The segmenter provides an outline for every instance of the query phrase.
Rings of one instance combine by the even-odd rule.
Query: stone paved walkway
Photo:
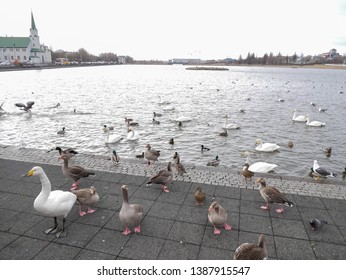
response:
[[[346,203],[345,186],[341,184],[331,184],[332,180],[320,184],[309,178],[298,181],[267,174],[267,182],[285,192],[295,206],[286,210],[283,214],[276,213],[273,206],[269,212],[258,208],[264,203],[257,188],[253,183],[246,184],[240,175],[216,168],[187,167],[188,175],[176,176],[174,182],[170,185],[171,193],[163,193],[158,185],[146,186],[149,177],[165,166],[162,165],[146,167],[143,160],[129,160],[121,162],[117,167],[111,166],[110,160],[104,157],[88,155],[77,155],[71,163],[81,165],[96,172],[96,176],[80,180],[80,188],[95,186],[100,196],[100,201],[95,208],[97,212],[79,217],[77,203],[67,218],[67,237],[58,239],[51,235],[45,235],[43,230],[51,226],[54,219],[43,217],[33,209],[33,201],[40,191],[41,185],[37,177],[20,177],[36,165],[42,166],[50,179],[53,189],[69,190],[73,182],[64,178],[61,171],[61,163],[57,159],[57,151],[49,153],[39,150],[0,146],[0,259],[231,259],[236,248],[243,242],[256,242],[260,233],[265,233],[270,259],[346,259]],[[121,187],[124,183],[129,186],[130,203],[141,203],[145,213],[140,234],[122,235],[123,227],[118,216],[122,202]],[[207,210],[211,202],[213,197],[227,210],[232,231],[223,230],[220,236],[213,235],[213,229],[207,218]],[[207,203],[203,206],[195,206],[192,193],[197,186],[201,186],[207,194]],[[329,222],[319,232],[311,231],[308,221],[313,218],[323,219]]]

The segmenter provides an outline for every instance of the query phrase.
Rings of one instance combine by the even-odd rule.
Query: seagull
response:
[[[26,112],[30,110],[35,103],[36,102],[30,101],[26,103],[26,105],[22,103],[15,103],[15,106],[22,108],[24,109],[20,109],[25,111],[26,111]]]
[[[319,178],[318,176],[317,180],[321,177],[334,177],[337,175],[333,173],[328,171],[325,169],[319,166],[318,162],[316,161],[318,160],[314,160],[313,169],[313,171],[319,175]]]

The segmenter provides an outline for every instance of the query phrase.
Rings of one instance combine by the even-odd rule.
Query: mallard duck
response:
[[[156,117],[162,117],[162,114],[160,113],[153,112],[154,119]]]
[[[110,131],[111,129],[105,125],[103,127],[103,131],[107,134],[105,142],[105,144],[110,144],[115,143],[123,139],[123,137],[119,135],[110,135]]]
[[[328,224],[328,222],[324,220],[315,219],[311,219],[309,222],[310,225],[312,230],[315,231],[319,231],[322,225],[324,224]]]
[[[314,160],[313,167],[313,171],[319,175],[320,176],[316,179],[319,179],[319,177],[334,177],[337,175],[333,173],[328,171],[324,168],[320,167],[317,161],[318,160]]]
[[[92,172],[87,170],[82,167],[78,166],[68,166],[68,157],[65,155],[63,155],[59,157],[60,160],[61,158],[64,162],[62,166],[62,171],[65,176],[74,180],[71,190],[74,190],[78,188],[78,184],[80,179],[86,177],[87,177],[90,175],[94,175],[96,174]]]
[[[265,238],[263,234],[260,234],[259,239],[257,244],[255,243],[244,243],[239,246],[235,251],[234,258],[234,260],[264,260],[268,258],[268,253],[265,244]]]
[[[150,165],[150,161],[154,161],[154,162],[158,160],[158,158],[160,155],[160,151],[159,151],[152,149],[150,144],[145,145],[146,149],[144,153],[144,157],[148,160],[148,165]]]
[[[34,209],[43,215],[47,217],[54,217],[54,227],[50,228],[45,231],[46,234],[55,233],[57,238],[66,236],[65,224],[67,216],[71,210],[77,198],[76,195],[70,192],[64,191],[59,190],[51,191],[51,184],[47,176],[42,168],[38,166],[34,166],[25,176],[29,177],[34,176],[38,176],[41,182],[42,188],[40,194],[36,198],[34,202]],[[58,231],[57,217],[63,217],[63,222],[62,229]]]
[[[228,132],[227,129],[223,129],[225,130],[221,132],[218,134],[221,136],[227,137],[228,136]]]
[[[174,138],[171,138],[169,141],[170,146],[171,145],[174,145]]]
[[[62,155],[66,155],[68,158],[69,159],[73,157],[77,154],[79,153],[73,148],[68,148],[64,150],[60,147],[55,147],[50,150],[46,152],[49,152],[53,150],[58,150],[60,156]]]
[[[140,154],[136,155],[136,158],[144,158],[144,152],[143,152]]]
[[[57,134],[62,135],[66,134],[65,133],[65,127],[62,128],[62,129],[57,132]]]
[[[15,103],[15,107],[16,106],[27,112],[31,110],[33,105],[36,103],[32,101],[30,101],[26,103],[26,105],[22,103]]]
[[[161,189],[165,192],[169,192],[170,191],[167,186],[168,184],[172,182],[173,178],[173,173],[171,167],[171,162],[168,162],[167,169],[161,170],[155,175],[151,177],[147,185],[154,184],[160,184]]]
[[[203,205],[206,198],[206,194],[203,192],[202,188],[198,186],[194,191],[194,197],[196,201],[196,205]]]
[[[327,154],[331,154],[332,152],[332,147],[323,147],[321,148],[323,152],[323,153]]]
[[[174,164],[173,165],[177,171],[177,173],[181,175],[185,173],[186,173],[185,167],[180,163],[180,157],[176,151],[173,157]]]
[[[279,190],[273,187],[269,186],[267,186],[265,181],[264,178],[260,178],[255,182],[259,184],[259,190],[261,195],[266,202],[266,206],[261,206],[261,209],[268,210],[269,210],[269,203],[274,203],[288,206],[293,207],[293,203],[286,198]],[[283,208],[279,208],[275,210],[278,214],[284,212]]]
[[[291,148],[293,148],[294,145],[292,141],[289,141],[288,143],[288,147]]]
[[[208,210],[208,218],[210,222],[214,227],[214,234],[218,235],[219,234],[222,232],[216,227],[218,226],[222,226],[226,229],[224,230],[232,230],[232,228],[231,226],[227,224],[227,220],[228,216],[227,213],[224,208],[220,205],[219,205],[217,201],[213,201],[210,206]]]
[[[94,205],[99,202],[99,196],[94,186],[89,187],[91,188],[86,188],[72,191],[77,197],[77,201],[78,201],[80,205],[79,212],[79,216],[83,216],[87,213],[92,213],[96,211],[90,207]],[[83,211],[83,206],[88,206],[87,212]]]
[[[246,183],[247,183],[247,179],[250,179],[251,180],[254,175],[254,172],[248,170],[249,168],[249,164],[247,163],[245,163],[241,172],[241,174],[244,178]]]
[[[306,125],[309,126],[318,127],[325,126],[326,124],[326,123],[318,121],[310,121],[310,119],[309,115],[306,115]]]
[[[155,120],[155,118],[153,118],[152,123],[154,124],[158,124],[156,125],[160,124],[160,121]]]
[[[111,156],[111,160],[113,165],[117,165],[120,161],[120,157],[119,156],[116,152],[117,151],[113,150]]]
[[[121,209],[119,213],[119,217],[121,222],[126,225],[125,226],[125,230],[123,232],[124,235],[127,235],[131,233],[129,226],[133,226],[137,225],[138,226],[134,227],[134,232],[139,233],[140,233],[141,229],[141,225],[140,224],[143,217],[143,208],[141,205],[137,204],[129,204],[128,195],[128,188],[126,184],[121,187],[123,196],[123,201]]]
[[[218,156],[216,156],[215,159],[212,160],[207,163],[207,166],[214,166],[215,167],[219,165],[220,161]]]
[[[256,139],[256,144],[257,146],[255,148],[256,151],[267,152],[272,152],[276,151],[281,147],[276,144],[272,143],[263,143],[261,139]]]

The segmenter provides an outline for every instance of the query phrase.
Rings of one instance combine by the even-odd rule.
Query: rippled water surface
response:
[[[228,167],[235,172],[240,170],[245,160],[240,153],[246,150],[252,153],[251,162],[264,161],[277,164],[276,173],[302,177],[308,174],[315,158],[319,164],[331,171],[341,174],[345,166],[346,91],[346,72],[342,70],[330,70],[286,68],[229,67],[229,71],[187,71],[184,66],[105,66],[63,69],[49,69],[0,73],[0,102],[5,101],[3,108],[6,112],[0,114],[0,140],[2,144],[43,149],[47,150],[53,146],[73,147],[82,152],[105,155],[115,148],[122,158],[133,158],[144,150],[144,146],[149,142],[154,148],[162,151],[161,162],[168,161],[177,150],[180,154],[182,162],[188,165],[204,165],[218,154],[221,166]],[[311,119],[326,122],[326,127],[308,127],[303,123],[296,123],[291,121],[293,109],[297,109],[298,115],[309,114]],[[126,140],[127,130],[123,119],[128,116],[139,123],[140,140],[132,142]],[[255,142],[258,137],[264,142],[276,143],[281,146],[280,153],[263,153],[255,152]],[[123,135],[124,139],[115,144],[105,145],[105,135],[101,129],[104,124],[115,127],[114,133]],[[242,127],[237,130],[230,130],[227,138],[219,136],[227,113],[230,122],[235,122]],[[14,106],[15,102],[36,101],[31,113],[27,113]],[[173,119],[178,117],[189,117],[192,121],[186,122],[180,128]],[[331,157],[326,157],[320,148],[327,145],[333,148]],[[162,117],[157,117],[161,124],[152,124],[153,112],[162,113]],[[160,105],[165,101],[170,102],[170,106],[174,107],[174,111],[165,111],[167,105]],[[201,153],[200,144],[210,147],[210,151]],[[66,135],[60,136],[56,132],[66,126]],[[168,142],[170,138],[174,138],[175,143],[172,147]],[[295,144],[292,149],[287,147],[289,140]],[[319,112],[318,106],[328,109],[323,113]],[[245,109],[246,113],[240,113],[239,108]],[[52,109],[59,102],[61,107]],[[316,103],[315,107],[310,105],[310,101]]]

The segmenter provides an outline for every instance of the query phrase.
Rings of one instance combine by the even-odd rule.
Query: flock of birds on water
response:
[[[74,180],[70,191],[52,190],[50,181],[42,168],[38,166],[32,168],[25,176],[39,176],[42,188],[34,203],[35,210],[48,217],[54,217],[54,227],[45,230],[45,234],[54,234],[58,238],[66,236],[67,232],[65,226],[66,218],[75,203],[79,202],[79,216],[91,214],[96,210],[91,208],[98,203],[100,198],[94,186],[82,189],[77,189],[80,179],[96,174],[78,165],[69,165],[69,160],[79,153],[74,148],[63,149],[58,146],[48,151],[57,150],[62,161],[62,172],[65,177]],[[141,223],[143,216],[143,207],[138,204],[130,204],[128,194],[128,186],[124,184],[121,188],[123,197],[122,207],[119,213],[120,220],[124,227],[123,235],[141,232]],[[171,192],[168,186],[174,179],[173,167],[180,176],[187,173],[185,167],[181,162],[179,153],[175,152],[172,158],[168,163],[166,168],[161,170],[149,179],[147,185],[155,184],[160,185],[161,190],[166,193]],[[265,203],[260,209],[269,210],[270,203],[280,205],[275,211],[279,213],[285,212],[283,206],[293,207],[293,202],[289,201],[283,193],[273,186],[268,186],[264,178],[260,178],[255,181],[259,186],[259,191]],[[244,260],[249,259],[268,259],[268,254],[264,235],[260,233],[258,243],[243,243],[235,250],[234,259]],[[214,226],[214,235],[219,235],[222,227],[228,231],[233,229],[228,223],[228,213],[214,197],[212,202],[208,209],[208,220]],[[255,173],[265,173],[273,171],[278,165],[264,162],[257,162],[250,164],[250,153],[246,151],[242,154],[247,158],[240,173],[246,182],[252,179]],[[144,152],[136,157],[146,159],[148,168],[158,160],[161,154],[159,150],[155,150],[151,145],[147,144]],[[335,174],[318,165],[318,161],[314,160],[310,175],[317,180],[328,177],[334,177]],[[293,110],[292,122],[304,122],[309,126],[319,127],[327,125],[320,121],[310,121],[309,115],[297,115],[297,110]],[[139,124],[132,119],[126,117],[125,121],[128,128],[127,140],[134,141],[139,139],[139,133],[135,128]],[[274,143],[264,143],[257,138],[255,150],[261,152],[277,152],[281,147]],[[105,125],[102,128],[106,136],[105,144],[116,143],[124,138],[119,135],[111,134],[113,128]],[[195,207],[203,205],[207,196],[199,185],[194,191]],[[228,115],[219,135],[228,137],[228,130],[241,128],[238,124],[228,123]],[[309,222],[312,230],[318,231],[327,221],[312,218]],[[14,105],[29,113],[35,103],[31,101],[26,103],[17,103]],[[114,149],[110,157],[113,166],[119,164],[120,158]],[[218,155],[212,160],[208,162],[206,166],[218,166],[220,161]],[[157,119],[163,114],[153,112],[153,124],[161,124]],[[182,117],[174,121],[180,126],[191,119]],[[332,147],[321,148],[328,157],[332,154]],[[62,226],[59,230],[57,218],[62,216]],[[208,147],[201,145],[200,152],[209,151]],[[65,126],[56,134],[65,135]],[[174,145],[174,139],[170,138],[169,144]],[[290,141],[287,147],[292,148],[294,144]],[[320,107],[319,111],[323,113],[326,109]],[[245,109],[239,109],[240,113],[245,113]],[[54,108],[60,107],[59,102]],[[281,98],[279,102],[285,102]],[[316,106],[312,102],[310,106]],[[346,175],[346,169],[342,175]],[[1,103],[0,110],[3,110]]]

